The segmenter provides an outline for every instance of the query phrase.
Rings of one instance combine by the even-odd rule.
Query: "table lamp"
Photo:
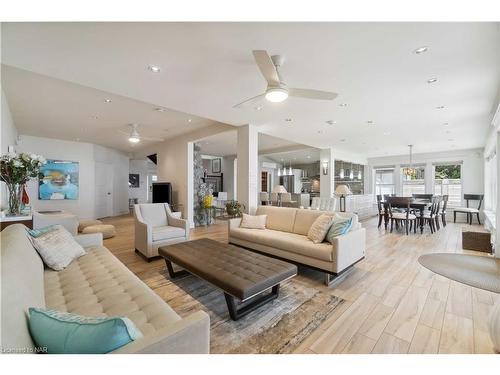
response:
[[[341,196],[340,197],[340,211],[345,213],[346,209],[346,196],[352,194],[352,193],[347,185],[341,184],[336,187],[335,191],[335,195]]]
[[[281,207],[282,205],[282,195],[283,193],[287,193],[287,191],[283,185],[276,185],[273,189],[272,193],[277,194],[278,198],[278,206]]]

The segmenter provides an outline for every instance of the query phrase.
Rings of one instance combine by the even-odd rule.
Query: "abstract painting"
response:
[[[79,197],[79,162],[56,160],[47,160],[47,164],[43,165],[40,171],[39,186],[39,199],[44,200],[77,200]]]

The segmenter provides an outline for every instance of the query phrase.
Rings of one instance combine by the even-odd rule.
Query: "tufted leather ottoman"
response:
[[[279,295],[279,284],[297,274],[297,269],[295,265],[241,248],[233,245],[221,243],[210,239],[200,239],[159,248],[159,254],[165,258],[170,277],[173,278],[186,271],[174,272],[172,263],[179,265],[187,271],[195,275],[219,288],[224,292],[231,319],[236,320],[275,298]],[[241,300],[242,305],[238,308],[235,299]],[[262,294],[270,289],[272,293]]]

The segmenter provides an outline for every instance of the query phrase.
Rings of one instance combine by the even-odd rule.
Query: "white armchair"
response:
[[[143,256],[149,261],[158,256],[158,247],[183,242],[189,240],[189,224],[187,220],[176,218],[172,213],[168,204],[164,203],[149,203],[145,204],[138,204],[134,205],[135,230],[135,251]]]

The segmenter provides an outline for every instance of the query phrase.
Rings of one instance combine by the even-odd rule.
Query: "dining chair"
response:
[[[420,199],[427,200],[431,201],[434,195],[432,194],[412,194],[412,197],[416,199]]]
[[[442,198],[442,203],[443,203],[440,214],[442,221],[443,227],[445,227],[447,223],[446,222],[446,212],[449,195],[443,195]]]
[[[484,195],[480,194],[464,194],[464,200],[466,200],[466,207],[458,208],[454,210],[454,222],[456,222],[456,213],[467,213],[467,223],[472,225],[473,215],[476,214],[477,216],[478,223],[481,224],[479,215],[483,199],[484,199]],[[477,209],[469,207],[469,201],[479,201]]]
[[[418,218],[423,221],[423,225],[428,224],[432,233],[440,229],[439,224],[439,214],[441,198],[440,196],[433,196],[430,210],[424,212],[424,216]]]
[[[378,217],[378,228],[380,227],[385,216],[385,209],[383,204],[382,201],[377,199]],[[377,197],[379,197],[378,195]]]
[[[394,224],[395,222],[398,229],[398,223],[405,226],[407,236],[413,225],[414,233],[416,233],[417,222],[417,218],[415,214],[410,213],[410,205],[413,198],[407,197],[388,197],[387,201],[388,203],[388,213],[391,224],[390,232],[392,233]],[[405,212],[398,212],[393,209],[393,205],[398,206],[405,209]]]
[[[262,205],[268,205],[269,203],[269,193],[267,192],[260,192],[259,195],[259,199]]]

